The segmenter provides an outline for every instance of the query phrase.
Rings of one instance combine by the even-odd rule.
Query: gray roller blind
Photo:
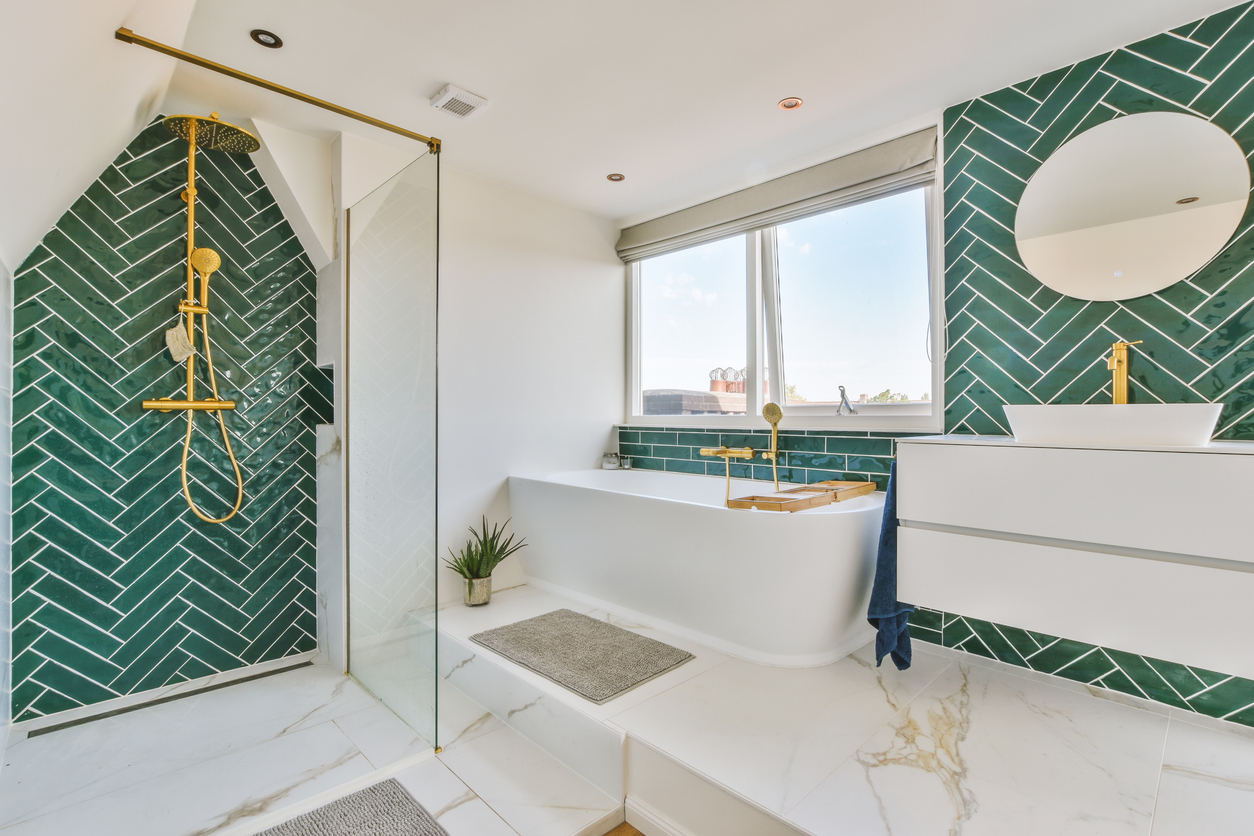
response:
[[[616,246],[622,260],[631,261],[735,234],[780,223],[932,180],[935,171],[936,129],[928,128],[713,200],[623,229]]]

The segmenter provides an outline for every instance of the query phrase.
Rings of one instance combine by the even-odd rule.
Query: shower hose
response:
[[[193,430],[193,418],[196,410],[187,409],[187,429],[182,454],[181,469],[182,489],[187,502],[193,513],[203,521],[211,523],[221,523],[227,521],[237,513],[241,507],[243,495],[243,482],[241,470],[232,448],[221,410],[213,410],[219,424],[224,445],[234,470],[237,488],[237,494],[234,505],[230,512],[220,518],[211,517],[198,508],[191,495],[188,476],[188,463]],[[208,333],[208,316],[202,316],[201,323],[208,374],[214,400],[220,400],[219,395]],[[208,287],[208,276],[202,273],[202,306],[207,307]],[[189,331],[194,325],[194,314],[191,314],[192,321]],[[194,358],[188,358],[189,363],[194,362]]]

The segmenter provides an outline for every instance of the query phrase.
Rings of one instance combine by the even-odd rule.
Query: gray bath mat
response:
[[[256,836],[449,836],[446,832],[401,786],[396,780],[392,779],[351,794],[260,833]]]
[[[690,653],[568,609],[561,609],[543,615],[472,635],[471,640],[500,654],[571,690],[594,703],[601,704],[694,658]]]

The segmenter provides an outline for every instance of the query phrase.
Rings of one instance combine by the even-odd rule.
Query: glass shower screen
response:
[[[348,210],[347,229],[346,341],[347,345],[346,414],[348,625],[350,673],[432,745],[436,747],[436,347],[438,156],[426,154]]]

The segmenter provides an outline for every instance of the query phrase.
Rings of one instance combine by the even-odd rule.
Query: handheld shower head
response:
[[[203,247],[194,250],[189,258],[192,266],[206,281],[210,274],[218,270],[221,266],[221,259],[218,253],[211,248]]]

